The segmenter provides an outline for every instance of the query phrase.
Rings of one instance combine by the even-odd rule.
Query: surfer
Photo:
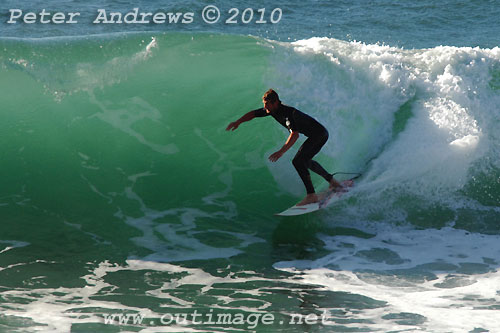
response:
[[[229,124],[226,129],[228,131],[233,131],[237,129],[241,123],[249,121],[257,117],[264,117],[270,115],[290,132],[288,139],[281,149],[269,156],[269,161],[276,162],[287,151],[293,146],[299,137],[299,132],[308,137],[299,149],[292,162],[305,186],[307,193],[306,197],[296,205],[304,205],[317,202],[319,201],[310,177],[309,169],[321,176],[330,184],[330,188],[334,188],[341,187],[341,184],[317,162],[312,159],[321,149],[328,139],[329,135],[325,127],[312,117],[290,106],[282,104],[277,93],[273,89],[269,89],[263,96],[263,108],[250,111],[237,120]]]

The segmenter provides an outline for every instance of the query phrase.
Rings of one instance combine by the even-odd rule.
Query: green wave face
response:
[[[496,259],[500,195],[498,50],[445,47],[420,50],[409,50],[323,38],[313,38],[292,43],[274,42],[248,36],[167,33],[154,35],[144,33],[70,38],[0,40],[0,151],[2,155],[0,191],[0,293],[3,301],[0,326],[19,330],[37,328],[59,331],[115,331],[120,328],[103,325],[103,312],[149,313],[155,319],[147,325],[159,328],[158,318],[166,312],[181,313],[195,309],[204,314],[226,311],[268,311],[278,316],[274,326],[257,325],[257,329],[303,332],[303,325],[277,325],[288,320],[288,313],[313,313],[318,307],[331,309],[332,322],[343,332],[358,327],[367,331],[414,327],[433,330],[437,319],[418,298],[413,302],[407,286],[432,288],[435,299],[457,302],[454,287],[466,288],[464,300],[495,308],[489,280],[480,275],[497,269]],[[266,158],[283,145],[289,133],[267,116],[242,125],[233,133],[224,129],[247,111],[261,107],[261,95],[271,86],[279,92],[281,100],[315,117],[328,128],[331,137],[317,158],[329,171],[363,172],[352,191],[323,211],[294,218],[279,218],[272,215],[298,202],[305,191],[290,161],[303,139],[274,164]],[[408,297],[412,312],[386,304],[402,304],[399,297]],[[485,286],[484,298],[477,296],[476,282]],[[315,174],[312,179],[318,189],[327,185]],[[191,324],[189,328],[207,330],[207,326]]]
[[[280,43],[244,36],[169,33],[156,36],[137,34],[31,40],[5,39],[1,41],[2,129],[4,216],[29,222],[28,212],[50,216],[110,231],[109,223],[123,223],[127,216],[139,217],[149,209],[160,211],[190,208],[224,220],[252,212],[268,222],[273,213],[292,204],[303,194],[303,188],[290,163],[293,151],[276,164],[269,164],[266,157],[284,143],[287,134],[269,118],[255,120],[230,133],[225,131],[226,125],[249,110],[261,107],[260,96],[269,87],[277,88],[284,101],[320,119],[330,131],[330,140],[317,158],[331,171],[362,171],[365,175],[349,206],[357,207],[355,218],[365,219],[400,220],[433,228],[453,221],[473,229],[470,213],[487,229],[492,229],[499,200],[498,135],[494,129],[499,120],[492,106],[499,98],[495,87],[499,59],[489,50],[457,48],[406,51],[387,47],[358,44],[329,39],[313,39],[291,43]],[[452,89],[476,89],[476,94],[453,94]],[[448,67],[436,56],[445,53],[451,63]],[[491,79],[481,86],[478,80],[486,75]],[[402,213],[395,219],[387,210]],[[323,186],[321,180],[312,176],[316,185]],[[453,78],[460,78],[462,82],[453,86]],[[386,205],[373,204],[382,200]]]

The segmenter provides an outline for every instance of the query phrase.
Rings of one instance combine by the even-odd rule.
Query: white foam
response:
[[[292,43],[280,43],[273,64],[275,73],[269,76],[268,84],[277,89],[283,101],[319,118],[330,131],[330,140],[321,152],[334,159],[333,170],[365,171],[364,191],[375,195],[402,187],[407,194],[415,194],[434,200],[445,200],[462,188],[469,181],[471,167],[477,167],[486,156],[492,165],[500,165],[500,156],[496,153],[499,139],[497,132],[499,95],[493,93],[489,84],[492,69],[500,64],[500,49],[461,48],[444,46],[430,49],[408,50],[382,45],[371,45],[355,42],[347,42],[329,38],[313,38]],[[413,112],[403,131],[396,136],[392,132],[394,115],[406,101]],[[285,180],[275,175],[277,182],[284,188],[290,187]]]
[[[107,261],[97,264],[89,264],[95,267],[86,275],[81,278],[87,283],[84,287],[68,288],[64,287],[54,288],[24,288],[4,290],[0,291],[3,301],[0,307],[5,320],[12,318],[22,318],[33,321],[28,328],[32,332],[46,332],[50,331],[61,332],[69,332],[75,324],[104,323],[104,315],[113,313],[122,314],[140,314],[147,318],[160,319],[166,312],[173,313],[179,313],[181,309],[189,309],[200,305],[188,300],[191,296],[185,298],[177,292],[173,293],[177,287],[193,285],[204,285],[200,293],[205,294],[213,288],[215,284],[228,283],[241,286],[250,281],[277,282],[277,279],[267,279],[259,276],[254,272],[246,272],[252,276],[246,277],[238,277],[231,273],[223,277],[212,275],[198,268],[188,268],[171,264],[140,260],[127,260],[125,265],[112,264]],[[157,298],[163,312],[156,312],[144,306],[125,305],[115,300],[116,290],[120,286],[107,281],[108,274],[131,271],[156,272],[172,273],[171,278],[166,279],[161,286],[148,290],[145,294]],[[158,325],[146,320],[140,325],[114,326],[123,329],[134,326],[135,330],[142,332],[172,332],[187,331],[195,332],[201,331],[181,324]],[[217,304],[212,305],[214,309],[222,309],[258,312],[269,306],[269,302],[263,300],[254,309],[247,306],[236,307],[232,305],[226,305],[236,300],[228,296],[215,294],[210,296],[217,299]],[[243,289],[246,294],[260,296],[269,292],[270,287],[265,287],[266,291]],[[169,299],[169,303],[161,304],[162,300]],[[23,303],[19,305],[19,299],[24,299]]]
[[[306,285],[320,285],[332,291],[357,294],[388,303],[380,308],[359,311],[348,315],[349,319],[363,320],[363,325],[372,331],[381,330],[414,329],[428,331],[470,331],[476,328],[481,328],[493,331],[500,330],[500,321],[495,311],[500,301],[500,275],[498,258],[500,258],[500,236],[492,236],[470,233],[465,231],[446,228],[439,230],[412,230],[393,228],[388,228],[369,240],[347,236],[321,236],[331,254],[314,261],[296,261],[275,263],[276,268],[294,273],[301,273],[295,278]],[[402,325],[383,317],[392,314],[408,313],[424,317],[426,322]]]
[[[467,135],[463,137],[455,140],[450,143],[451,146],[454,146],[460,149],[468,150],[474,150],[477,146],[479,142],[479,137],[474,135]]]
[[[124,190],[128,198],[138,203],[144,216],[137,217],[127,216],[120,211],[115,215],[129,225],[140,230],[143,234],[132,239],[138,246],[151,250],[153,253],[141,259],[151,261],[170,262],[192,260],[206,260],[218,258],[228,258],[239,254],[252,243],[265,242],[262,238],[249,234],[220,230],[206,229],[202,231],[197,231],[196,221],[201,218],[209,219],[222,217],[228,219],[235,215],[233,204],[221,205],[228,208],[228,212],[221,211],[210,213],[197,208],[182,207],[160,211],[149,208],[133,189],[137,180],[142,177],[153,176],[148,172],[129,176],[131,185]],[[211,235],[215,233],[222,234],[233,238],[238,244],[230,247],[216,247],[208,245],[201,241],[203,234]],[[159,222],[157,220],[168,217],[170,222]],[[205,198],[205,203],[210,203],[212,199]]]

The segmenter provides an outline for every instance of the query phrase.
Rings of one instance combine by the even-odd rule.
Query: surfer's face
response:
[[[270,102],[270,101],[263,100],[264,107],[268,112],[272,112],[278,109],[279,105],[279,101]]]

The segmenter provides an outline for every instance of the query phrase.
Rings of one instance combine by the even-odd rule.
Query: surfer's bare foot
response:
[[[305,198],[295,206],[301,206],[309,204],[318,202],[319,200],[317,195],[315,194],[317,193],[310,193],[312,194],[307,194]]]
[[[331,189],[338,190],[342,188],[343,187],[336,179],[332,177],[332,178],[329,183],[330,184],[329,187]]]

